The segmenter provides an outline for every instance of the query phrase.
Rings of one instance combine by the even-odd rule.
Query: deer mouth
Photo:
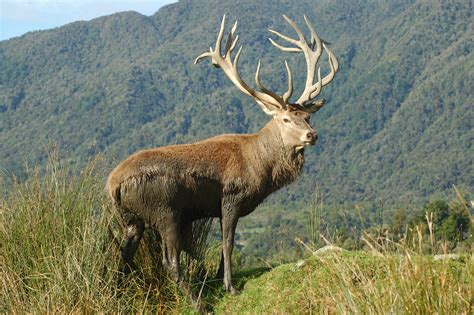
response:
[[[305,148],[306,147],[311,145],[315,145],[316,143],[316,139],[313,140],[303,141],[302,145],[299,145],[295,147],[295,151],[298,152]]]

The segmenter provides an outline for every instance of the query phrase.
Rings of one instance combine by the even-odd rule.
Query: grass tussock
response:
[[[95,161],[78,176],[70,176],[53,158],[45,175],[41,175],[37,172],[30,172],[28,180],[22,183],[16,182],[5,191],[0,191],[0,282],[0,313],[58,313],[129,312],[156,311],[160,312],[175,311],[187,306],[187,301],[175,286],[160,269],[159,249],[147,248],[147,244],[157,243],[144,241],[137,256],[139,270],[127,278],[126,283],[118,285],[119,244],[114,239],[120,239],[120,229],[104,192],[104,184],[97,174]],[[156,236],[149,233],[145,238],[151,239]]]

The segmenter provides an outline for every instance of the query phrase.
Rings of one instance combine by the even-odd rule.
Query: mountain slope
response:
[[[56,143],[68,165],[77,170],[91,157],[100,153],[117,162],[135,150],[155,146],[193,141],[226,132],[256,132],[268,119],[250,99],[240,94],[221,72],[207,65],[192,65],[194,58],[213,44],[222,14],[228,13],[231,21],[238,18],[240,41],[244,48],[240,64],[243,77],[250,83],[258,58],[263,60],[262,78],[267,85],[280,91],[285,90],[286,76],[282,60],[288,59],[295,75],[297,94],[302,90],[304,68],[303,59],[276,51],[266,40],[269,28],[292,34],[280,15],[285,14],[295,18],[301,26],[303,13],[312,20],[322,37],[332,43],[331,47],[340,60],[341,69],[333,83],[322,94],[329,102],[312,120],[320,135],[319,145],[308,150],[304,175],[295,184],[272,197],[272,202],[285,203],[309,198],[316,184],[320,184],[327,203],[382,200],[391,203],[420,202],[432,196],[446,194],[453,183],[468,191],[473,189],[472,163],[473,47],[472,3],[463,1],[442,2],[408,1],[291,1],[279,0],[249,1],[186,0],[164,7],[150,18],[134,12],[125,12],[88,21],[72,23],[56,29],[30,33],[18,38],[0,42],[0,170],[20,174],[23,164],[44,164],[50,143]]]

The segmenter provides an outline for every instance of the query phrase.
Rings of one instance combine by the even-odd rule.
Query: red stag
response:
[[[307,66],[306,84],[302,94],[293,104],[289,101],[293,91],[291,69],[285,61],[288,77],[288,90],[281,96],[263,86],[259,79],[260,61],[257,66],[255,79],[258,90],[253,89],[239,76],[238,65],[241,46],[232,58],[238,38],[235,34],[237,23],[234,24],[227,38],[223,53],[222,48],[225,20],[224,15],[214,49],[200,55],[194,63],[209,57],[213,65],[222,70],[238,89],[255,100],[264,112],[272,117],[270,122],[256,134],[225,134],[191,144],[175,145],[140,151],[130,156],[116,167],[108,177],[107,190],[126,227],[124,245],[121,252],[124,266],[130,266],[146,225],[155,228],[162,238],[163,263],[175,278],[179,279],[179,257],[193,221],[203,218],[215,217],[221,220],[223,255],[224,286],[227,291],[236,292],[231,281],[231,258],[238,219],[249,214],[270,194],[296,179],[303,168],[305,147],[316,143],[317,133],[310,125],[310,115],[324,106],[324,100],[315,101],[322,88],[332,81],[338,69],[338,60],[318,36],[314,28],[305,17],[305,21],[312,37],[308,43],[301,31],[292,20],[283,16],[299,37],[294,39],[270,29],[271,33],[290,43],[292,47],[285,47],[270,39],[272,44],[285,52],[303,52]],[[328,55],[329,73],[322,78],[318,61],[323,51]],[[317,72],[317,82],[313,81]]]

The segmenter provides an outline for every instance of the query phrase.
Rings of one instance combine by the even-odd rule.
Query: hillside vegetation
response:
[[[194,141],[222,133],[244,133],[257,131],[269,120],[250,99],[240,94],[221,72],[207,65],[192,65],[194,58],[214,42],[220,19],[224,13],[240,21],[238,32],[244,48],[240,64],[243,77],[251,82],[258,58],[263,60],[262,78],[271,88],[284,91],[286,76],[282,61],[288,59],[295,73],[296,87],[302,88],[304,72],[303,58],[282,53],[273,48],[267,40],[269,28],[292,34],[281,17],[283,13],[293,17],[302,25],[302,15],[306,14],[339,58],[341,67],[335,81],[321,93],[329,102],[312,120],[321,135],[317,146],[308,150],[304,174],[295,184],[270,198],[272,205],[309,201],[317,182],[326,203],[333,204],[365,201],[398,204],[420,203],[432,197],[445,197],[451,194],[452,183],[464,191],[472,191],[473,95],[473,25],[471,1],[305,1],[274,0],[252,1],[183,0],[160,9],[154,16],[144,16],[134,12],[124,12],[84,22],[76,22],[51,30],[29,33],[20,37],[0,42],[0,170],[4,173],[14,173],[21,179],[26,178],[25,165],[45,165],[48,148],[53,144],[58,147],[64,164],[74,173],[79,172],[90,158],[100,153],[112,161],[105,166],[105,173],[134,150],[163,145]]]

